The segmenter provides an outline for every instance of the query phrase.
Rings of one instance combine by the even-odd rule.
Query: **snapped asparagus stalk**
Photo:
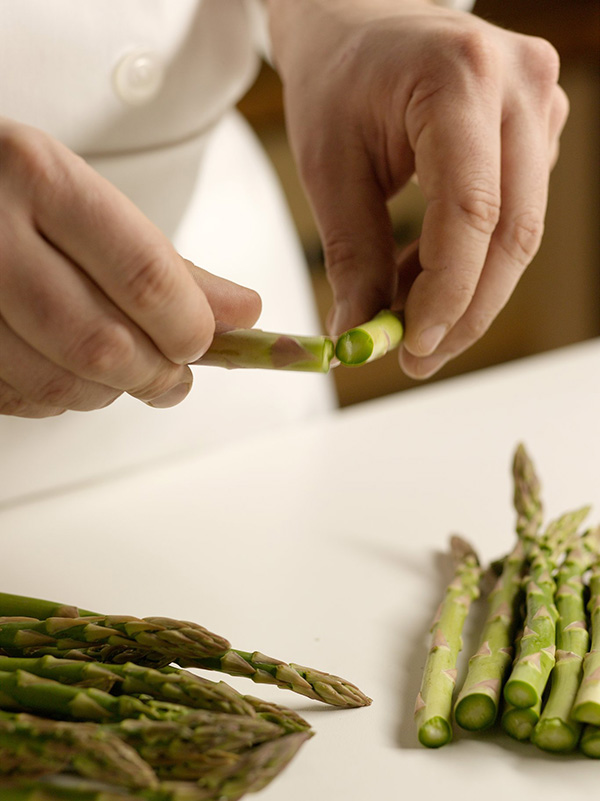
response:
[[[120,738],[106,729],[94,724],[49,720],[25,714],[12,714],[0,711],[0,776],[29,776],[68,772],[92,779],[115,782],[130,788],[155,787],[158,783],[156,774],[137,752]]]
[[[584,728],[579,745],[580,750],[586,757],[600,759],[600,727],[588,724]]]
[[[359,366],[380,358],[400,344],[404,333],[404,327],[398,314],[388,310],[380,311],[372,320],[342,333],[337,340],[335,348],[335,354],[340,363],[346,366]]]
[[[478,597],[481,570],[477,556],[469,544],[459,537],[451,537],[451,553],[455,566],[453,579],[447,588],[431,629],[432,638],[430,650],[426,660],[421,687],[415,704],[415,719],[419,741],[427,747],[439,747],[450,741],[452,735],[451,722],[452,697],[456,679],[456,667],[458,654],[462,647],[462,632],[471,602]]]
[[[526,619],[517,657],[504,688],[504,696],[507,703],[519,708],[534,706],[540,701],[555,662],[556,640],[556,623],[558,615],[554,601],[556,586],[552,573],[565,548],[576,533],[579,526],[589,511],[589,506],[574,512],[567,513],[551,523],[542,537],[533,544],[529,552],[529,574],[526,585]]]
[[[242,368],[252,368],[327,373],[334,354],[333,340],[326,336],[301,336],[267,332],[259,329],[226,329],[220,327],[206,353],[194,365],[215,366],[229,369]]]
[[[600,558],[597,558],[594,562],[589,583],[590,595],[588,607],[590,616],[591,632],[591,646],[589,651],[585,656],[583,664],[583,674],[581,682],[572,710],[572,717],[578,722],[600,726]]]
[[[565,559],[558,572],[557,581],[556,603],[558,614],[556,634],[556,663],[551,675],[551,689],[540,719],[532,735],[532,741],[543,750],[555,752],[567,752],[575,749],[581,733],[581,724],[572,718],[571,713],[582,678],[584,658],[588,651],[589,637],[586,620],[583,578],[600,546],[600,528],[588,532],[568,549]]]
[[[519,708],[505,703],[502,713],[501,720],[501,725],[504,731],[514,739],[521,741],[526,741],[530,740],[533,732],[540,719],[542,704],[541,698],[532,707]]]
[[[541,525],[543,510],[540,494],[540,484],[534,466],[523,445],[517,447],[513,461],[514,505],[517,512],[517,526],[518,540],[513,550],[503,561],[502,571],[488,599],[488,614],[481,636],[478,650],[470,659],[467,674],[455,706],[455,719],[462,728],[469,730],[481,730],[489,728],[497,719],[504,679],[512,661],[513,651],[512,646],[517,622],[517,614],[522,588],[522,577],[528,552],[536,538]]]

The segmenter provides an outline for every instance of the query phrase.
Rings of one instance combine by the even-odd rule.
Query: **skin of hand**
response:
[[[282,78],[289,138],[321,236],[334,303],[328,326],[333,334],[369,319],[382,308],[405,309],[406,332],[399,359],[405,373],[424,379],[481,337],[509,298],[522,273],[534,257],[542,237],[550,172],[558,153],[559,137],[568,114],[568,100],[558,84],[559,60],[555,49],[543,39],[506,31],[470,14],[438,7],[425,0],[268,0],[274,62]],[[427,202],[419,241],[401,253],[395,243],[387,203],[414,175]]]
[[[0,120],[0,413],[32,418],[57,415],[68,409],[84,411],[105,407],[125,392],[159,409],[176,405],[189,393],[193,379],[189,365],[210,346],[216,319],[233,326],[252,326],[260,314],[261,300],[255,292],[205,272],[180,256],[162,233],[130,201],[75,154],[43,132],[8,120]]]

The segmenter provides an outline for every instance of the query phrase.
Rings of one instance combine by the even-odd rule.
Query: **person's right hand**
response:
[[[189,365],[210,346],[216,319],[233,326],[252,326],[261,312],[258,294],[195,267],[176,252],[170,242],[127,198],[71,151],[41,131],[6,120],[0,120],[0,414],[34,417],[54,416],[68,409],[89,410],[106,407],[124,391],[156,408],[177,405],[188,393],[193,380]]]

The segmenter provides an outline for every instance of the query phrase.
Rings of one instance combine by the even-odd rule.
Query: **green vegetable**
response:
[[[436,748],[448,743],[452,737],[451,716],[453,691],[455,686],[457,657],[462,647],[462,630],[472,601],[478,597],[481,572],[478,559],[472,547],[464,540],[458,537],[451,537],[451,553],[455,566],[453,578],[447,589],[431,629],[432,636],[430,650],[426,660],[421,687],[415,706],[415,719],[419,741],[427,747]]]
[[[338,337],[335,349],[335,354],[340,363],[346,366],[359,366],[382,357],[390,350],[398,346],[402,339],[404,332],[404,327],[397,313],[384,309],[371,320],[361,325],[344,332]]]

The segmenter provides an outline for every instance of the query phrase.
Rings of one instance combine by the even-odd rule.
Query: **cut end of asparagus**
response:
[[[431,718],[419,727],[418,732],[418,738],[420,743],[429,748],[438,748],[450,742],[452,738],[452,733],[451,728],[447,720],[440,716]]]
[[[540,720],[533,732],[531,738],[535,745],[542,750],[550,752],[565,753],[571,751],[576,747],[579,737],[579,732],[574,728],[568,726],[566,722],[557,718]]]
[[[504,690],[504,696],[506,701],[513,706],[521,709],[533,707],[539,700],[538,695],[534,687],[527,682],[516,679],[509,679]]]
[[[455,717],[456,721],[461,728],[471,731],[482,731],[490,727],[495,721],[497,714],[497,706],[489,696],[483,693],[472,693],[457,702],[455,710]]]
[[[591,724],[595,726],[600,726],[600,705],[595,702],[591,701],[576,704],[572,712],[573,718],[579,722]]]
[[[404,331],[402,323],[397,314],[388,310],[384,310],[378,314],[371,320],[361,325],[342,333],[338,338],[335,349],[335,354],[340,363],[346,366],[359,366],[384,356],[387,352],[398,346],[403,336]]]
[[[584,730],[580,744],[580,750],[586,757],[600,759],[600,727],[588,726]]]
[[[539,713],[536,708],[531,707],[526,709],[510,708],[505,712],[502,718],[502,726],[505,732],[514,739],[521,741],[529,740],[539,719]]]

